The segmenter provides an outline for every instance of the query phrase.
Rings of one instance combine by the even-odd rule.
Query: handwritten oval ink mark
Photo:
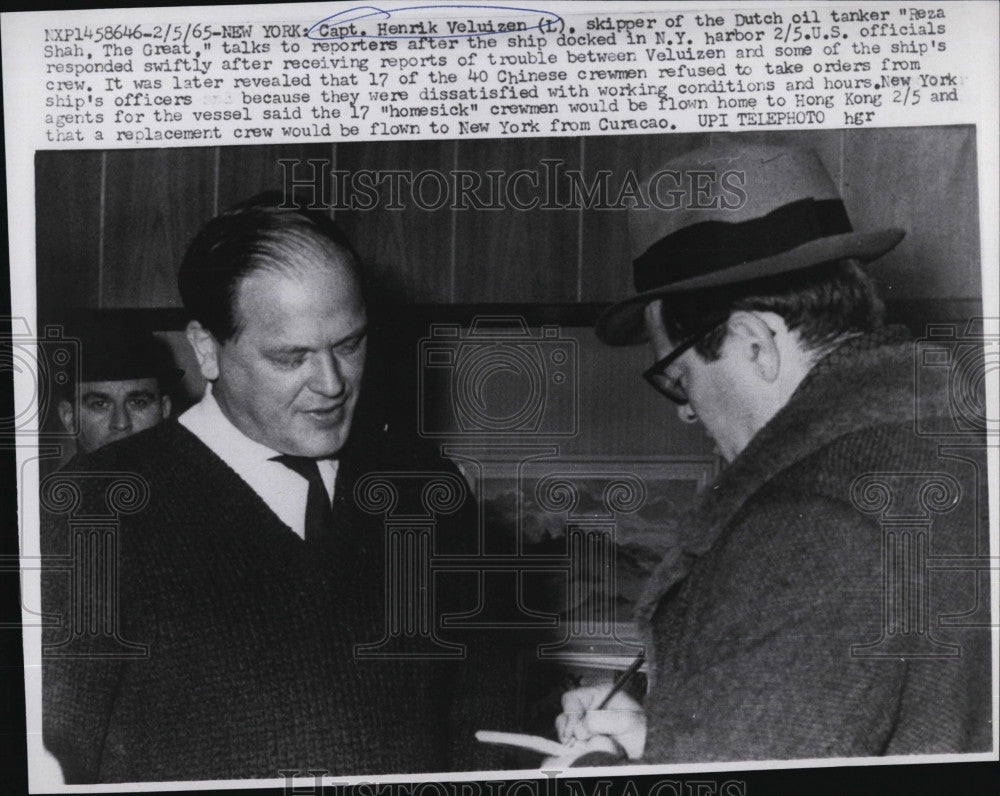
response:
[[[422,5],[386,10],[371,6],[358,6],[327,17],[310,26],[306,34],[308,38],[321,41],[344,39],[451,39],[510,34],[535,30],[543,31],[563,22],[562,18],[552,12],[536,9],[488,5]],[[399,27],[409,26],[411,32],[403,34],[388,34],[368,32],[354,24],[372,18],[378,18],[381,24],[404,12],[424,11],[438,9],[468,9],[511,12],[530,14],[538,23],[528,26],[524,23],[501,22],[498,29],[490,17],[480,22],[476,20],[438,22],[427,20],[409,23],[399,23]],[[479,29],[471,31],[465,30],[470,24]],[[516,29],[506,27],[517,23]]]

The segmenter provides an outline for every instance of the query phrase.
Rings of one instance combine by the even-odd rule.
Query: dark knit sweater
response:
[[[708,490],[682,524],[686,541],[656,571],[639,606],[639,621],[651,638],[651,688],[645,702],[648,724],[645,763],[983,751],[991,747],[990,632],[983,619],[989,589],[986,571],[919,571],[926,589],[930,636],[959,655],[923,658],[912,653],[928,648],[918,636],[916,614],[908,633],[886,632],[886,657],[865,657],[860,647],[883,638],[883,553],[886,521],[898,521],[892,544],[903,544],[904,530],[918,528],[922,516],[931,516],[928,556],[986,556],[989,548],[983,439],[929,438],[915,434],[914,345],[875,338],[855,339],[818,364],[785,406]],[[921,413],[949,417],[947,368],[921,373]],[[867,473],[890,486],[893,501],[881,511],[875,509],[884,494],[876,487],[852,494]],[[930,479],[955,486],[930,513],[927,506],[942,498],[919,490]]]
[[[118,533],[118,633],[123,640],[149,646],[147,658],[101,658],[122,649],[105,637],[83,638],[64,648],[93,657],[43,657],[44,739],[70,783],[221,778],[276,778],[281,770],[321,770],[336,775],[479,769],[496,765],[472,739],[477,726],[507,726],[509,696],[500,661],[475,648],[467,661],[357,659],[354,645],[380,641],[386,635],[384,535],[381,518],[362,513],[353,503],[353,484],[362,473],[378,470],[411,471],[448,469],[440,460],[420,460],[411,450],[372,438],[341,460],[336,489],[334,541],[322,548],[307,547],[237,475],[182,426],[171,421],[84,458],[74,473],[58,473],[43,485],[43,495],[70,480],[82,493],[75,511],[47,514],[42,521],[43,551],[51,556],[69,554],[67,515],[107,514],[104,492],[116,473],[132,474],[149,487],[148,503],[132,513],[122,513]],[[52,567],[43,574],[43,608],[65,622],[44,632],[45,645],[66,640],[69,575]],[[456,523],[441,522],[436,544],[443,549],[475,535],[474,514],[462,510]]]

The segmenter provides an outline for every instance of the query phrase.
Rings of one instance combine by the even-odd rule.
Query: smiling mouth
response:
[[[342,403],[331,407],[314,409],[304,410],[304,414],[308,415],[317,419],[326,420],[336,418],[343,412],[346,405]]]

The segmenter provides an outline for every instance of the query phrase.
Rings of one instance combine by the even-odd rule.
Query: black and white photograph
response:
[[[409,135],[343,130],[344,116],[306,140],[246,141],[249,122],[210,136],[170,135],[170,105],[126,69],[98,78],[80,69],[104,97],[104,117],[137,113],[131,140],[35,139],[28,164],[8,165],[11,303],[4,355],[17,401],[4,423],[17,481],[4,486],[18,517],[2,576],[22,583],[13,605],[24,702],[18,706],[30,793],[263,788],[294,794],[353,786],[386,795],[449,786],[475,796],[513,780],[535,793],[645,792],[749,794],[763,790],[749,776],[796,768],[821,790],[860,770],[943,788],[950,768],[978,783],[997,754],[997,378],[1000,373],[996,253],[996,102],[975,121],[942,77],[936,122],[870,124],[800,119],[789,109],[747,116],[691,104],[699,128],[630,127],[593,101],[590,123],[557,122],[540,95],[525,134],[500,135],[501,105],[485,135],[434,134],[429,118],[411,116]],[[500,6],[471,6],[468,23],[449,5],[423,23],[371,7],[318,3],[316,10],[227,17],[275,22],[270,54],[296,40],[284,18],[315,21],[301,41],[422,42],[432,59],[502,36]],[[621,47],[696,12],[694,3],[611,10],[550,3],[524,35],[612,37]],[[787,44],[766,49],[782,98],[823,96],[793,66],[809,47],[773,35],[767,9],[740,3],[734,31],[765,30]],[[844,6],[843,20],[899,42],[931,22],[888,3]],[[241,46],[220,39],[178,59],[239,58],[218,94],[269,69],[254,60]],[[472,76],[455,83],[428,60],[410,73],[435,91],[487,91]],[[733,68],[718,95],[750,96],[747,66]],[[885,95],[912,87],[873,53]],[[23,172],[32,175],[17,197],[34,226],[16,226],[10,185]],[[523,46],[536,85],[556,79],[533,63],[554,46]],[[407,107],[386,86],[387,119]],[[351,63],[322,74],[376,76]],[[107,63],[133,63],[122,38]],[[716,23],[698,16],[696,47]],[[706,64],[717,55],[677,56],[670,60]],[[91,99],[68,114],[96,113]]]

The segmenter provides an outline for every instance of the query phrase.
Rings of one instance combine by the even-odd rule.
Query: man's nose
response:
[[[345,383],[340,369],[340,365],[336,357],[329,353],[321,353],[315,358],[316,366],[309,386],[315,392],[331,397],[335,397],[344,391]]]
[[[132,427],[132,419],[128,409],[124,406],[115,405],[112,411],[111,420],[110,424],[112,429],[118,431],[130,431]]]
[[[688,423],[692,423],[696,422],[698,418],[697,414],[689,402],[678,405],[677,410],[678,416],[682,422]]]

